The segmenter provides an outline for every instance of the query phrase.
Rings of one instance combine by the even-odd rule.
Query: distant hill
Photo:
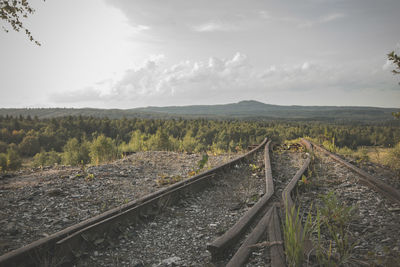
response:
[[[188,118],[211,118],[230,119],[234,118],[239,119],[265,119],[288,120],[338,121],[358,121],[362,122],[393,121],[392,112],[397,112],[399,109],[389,108],[365,107],[333,106],[284,106],[267,104],[252,100],[248,100],[230,104],[212,105],[174,106],[164,107],[149,107],[129,109],[100,109],[84,108],[80,109],[66,108],[10,109],[0,109],[0,116],[27,116],[43,118],[48,118],[66,116],[87,116],[117,118]]]

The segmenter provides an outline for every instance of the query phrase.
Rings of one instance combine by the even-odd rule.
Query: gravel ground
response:
[[[354,244],[354,248],[351,252],[351,259],[347,260],[345,265],[350,266],[400,266],[400,239],[399,235],[400,231],[400,210],[397,204],[392,203],[373,190],[359,183],[359,176],[333,160],[327,156],[317,153],[314,164],[313,174],[310,180],[310,188],[301,193],[296,204],[301,206],[304,213],[308,212],[311,203],[316,207],[321,207],[322,203],[321,196],[325,196],[332,191],[342,203],[348,206],[352,206],[356,208],[354,219],[349,226],[349,241]],[[383,178],[383,180],[391,184],[395,184],[394,176]],[[328,243],[327,232],[322,232],[323,241]],[[313,214],[315,217],[315,210]],[[316,238],[314,235],[314,242]]]
[[[85,169],[61,166],[56,168],[48,168],[31,172],[24,171],[10,178],[0,178],[0,255],[53,233],[110,209],[138,198],[160,189],[156,181],[161,177],[187,177],[189,172],[195,170],[202,155],[159,151],[161,152],[139,152],[109,164],[89,167]],[[228,161],[239,155],[222,155],[218,156],[210,156],[206,168],[212,167]]]
[[[215,266],[210,261],[211,257],[206,248],[207,243],[211,242],[231,227],[258,199],[264,192],[265,180],[263,164],[263,153],[257,153],[256,161],[251,162],[255,167],[247,163],[241,164],[225,173],[214,178],[213,186],[180,201],[177,205],[167,208],[164,212],[145,224],[130,227],[120,237],[118,242],[91,252],[76,265],[79,266]]]

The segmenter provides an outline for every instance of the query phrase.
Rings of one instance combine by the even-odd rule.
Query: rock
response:
[[[129,266],[136,267],[142,267],[146,266],[144,264],[141,260],[138,260],[134,259],[130,261]]]
[[[181,260],[181,258],[180,257],[174,256],[175,257],[171,257],[166,259],[161,262],[161,266],[165,265],[168,266],[177,266]]]

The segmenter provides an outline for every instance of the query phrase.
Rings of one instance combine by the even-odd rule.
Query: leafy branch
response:
[[[21,1],[13,0],[2,0],[0,3],[0,19],[10,26],[13,30],[17,32],[24,31],[27,36],[28,36],[29,40],[40,46],[41,44],[36,40],[34,38],[29,30],[23,25],[22,19],[26,18],[30,15],[32,15],[35,11],[30,5],[27,0],[19,0]],[[1,26],[5,32],[9,32],[6,26]]]

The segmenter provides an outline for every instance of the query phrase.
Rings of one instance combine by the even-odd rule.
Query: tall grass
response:
[[[284,241],[286,258],[288,266],[302,266],[306,259],[305,254],[305,242],[310,232],[312,223],[311,216],[311,211],[308,215],[305,221],[304,228],[302,228],[302,219],[300,215],[299,208],[296,210],[294,206],[289,209],[287,205],[286,206],[285,223],[283,228],[284,232]]]

